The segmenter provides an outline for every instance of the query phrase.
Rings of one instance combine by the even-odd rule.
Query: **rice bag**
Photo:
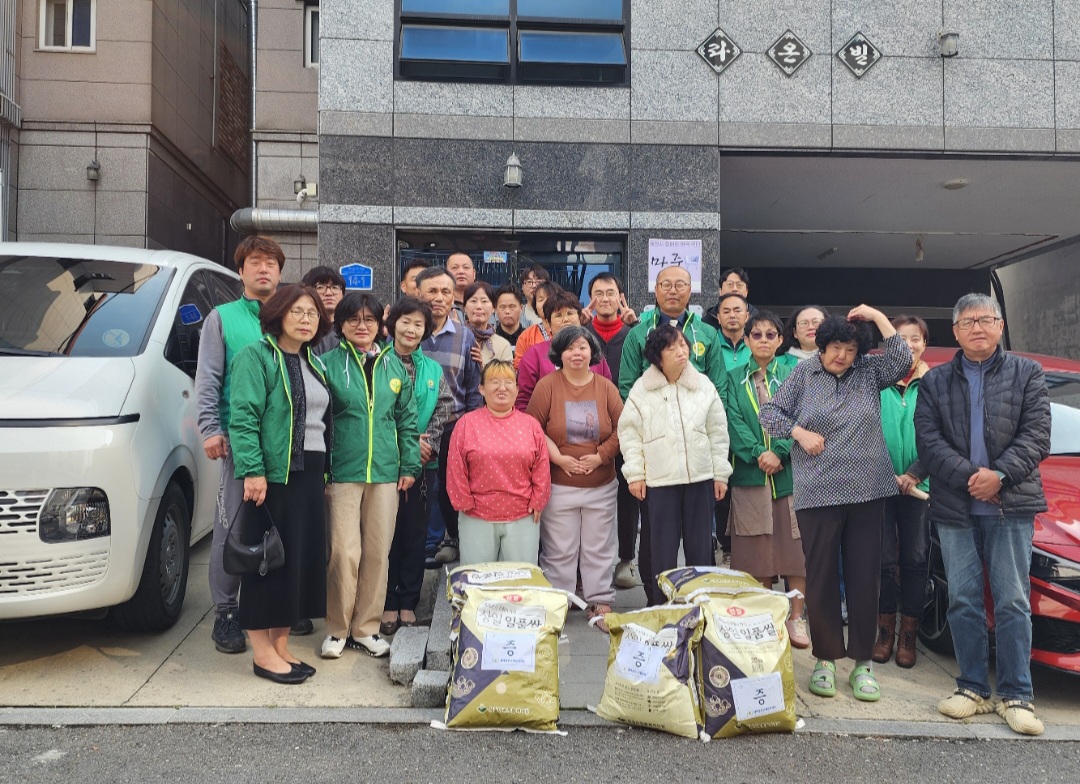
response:
[[[526,586],[552,588],[551,584],[537,565],[526,562],[489,562],[459,566],[448,573],[447,583],[447,599],[459,608],[464,602],[464,587],[469,586],[485,587]]]
[[[558,732],[559,698],[558,640],[565,621],[568,606],[565,592],[543,587],[474,587],[466,585],[463,590],[464,600],[459,619],[451,679],[448,690],[444,727],[452,729],[486,729]]]
[[[793,732],[796,724],[796,693],[790,644],[785,624],[789,614],[788,595],[759,587],[744,589],[714,589],[696,594],[693,599],[704,612],[705,627],[699,651],[705,733],[712,738],[725,738],[746,733]]]
[[[703,631],[703,611],[694,605],[667,605],[630,612],[606,614],[605,619],[610,631],[610,643],[607,671],[602,697],[596,709],[596,714],[611,721],[654,729],[689,738],[700,738],[703,720],[697,684],[696,648]]]
[[[745,572],[719,567],[692,566],[668,570],[657,575],[657,582],[664,595],[669,601],[677,603],[690,603],[689,594],[707,588],[726,588],[761,587],[761,583]]]

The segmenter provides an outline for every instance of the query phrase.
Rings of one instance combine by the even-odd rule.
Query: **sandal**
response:
[[[816,695],[823,697],[834,697],[836,693],[835,677],[836,673],[835,662],[826,660],[818,660],[813,671],[809,687],[811,692]]]
[[[849,684],[853,690],[853,696],[858,700],[868,702],[877,702],[881,697],[880,687],[870,665],[859,665],[854,668],[849,677]]]
[[[589,625],[594,627],[608,635],[609,630],[604,618],[606,614],[612,612],[611,605],[604,603],[592,603],[586,609],[586,613]]]

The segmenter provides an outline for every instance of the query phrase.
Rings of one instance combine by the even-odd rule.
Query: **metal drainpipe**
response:
[[[251,188],[250,199],[252,208],[256,207],[258,174],[257,163],[257,143],[255,137],[256,128],[257,56],[258,0],[249,0],[250,30],[250,75],[251,81],[250,92],[250,128],[251,132],[250,151],[250,178]]]

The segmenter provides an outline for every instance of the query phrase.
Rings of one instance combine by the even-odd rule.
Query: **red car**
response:
[[[1044,369],[1050,394],[1052,415],[1051,454],[1040,466],[1048,510],[1035,518],[1031,569],[1032,661],[1056,669],[1080,674],[1080,362],[1042,355],[1022,354],[1039,362]],[[919,631],[920,638],[929,649],[944,654],[953,654],[952,640],[946,613],[948,604],[947,583],[936,533],[932,531],[927,603]],[[956,349],[928,348],[922,358],[932,367],[951,360]],[[991,632],[994,624],[991,598],[987,584],[986,601]]]

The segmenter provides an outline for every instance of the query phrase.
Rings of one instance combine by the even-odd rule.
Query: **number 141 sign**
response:
[[[648,291],[654,292],[658,274],[665,268],[674,266],[686,269],[690,275],[693,293],[701,293],[701,265],[702,245],[701,240],[673,239],[649,239]]]

